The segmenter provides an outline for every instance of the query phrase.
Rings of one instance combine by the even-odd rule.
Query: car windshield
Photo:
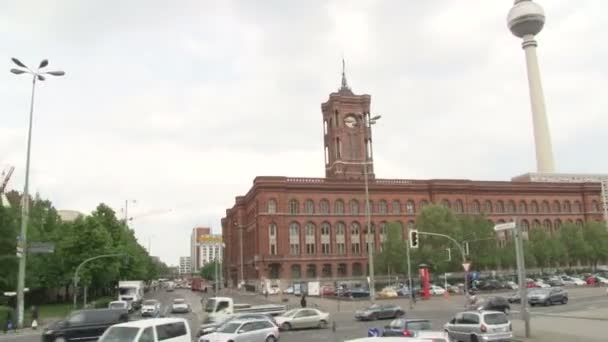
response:
[[[184,304],[185,302],[185,300],[180,298],[176,299],[173,300],[174,304]]]
[[[147,300],[143,302],[143,305],[150,306],[152,306],[156,304],[157,302],[154,300]]]
[[[217,302],[213,299],[208,299],[206,302],[205,306],[204,311],[208,313],[212,313],[214,310],[216,303]]]
[[[241,323],[229,323],[222,325],[217,331],[217,332],[222,333],[235,333],[237,329],[241,326]]]
[[[134,340],[140,328],[132,327],[111,327],[102,337],[98,342],[130,342]]]
[[[366,308],[366,310],[375,310],[380,308],[380,306],[378,304],[374,304]]]
[[[493,325],[504,324],[508,323],[508,320],[505,314],[499,313],[492,313],[490,314],[486,314],[484,317],[484,321],[489,325]]]
[[[407,329],[410,330],[432,330],[431,323],[428,321],[416,321],[412,322],[408,322],[407,325]]]
[[[283,314],[282,316],[287,317],[293,317],[298,311],[298,309],[294,309],[290,310]]]

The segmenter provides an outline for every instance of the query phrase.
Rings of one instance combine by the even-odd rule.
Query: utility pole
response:
[[[413,307],[413,290],[414,292],[413,286],[411,272],[410,250],[410,245],[409,240],[406,246],[407,267],[408,279],[408,285],[409,297],[410,309],[414,308]]]

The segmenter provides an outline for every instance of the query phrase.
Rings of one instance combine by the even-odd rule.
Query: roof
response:
[[[150,319],[140,320],[123,323],[114,325],[114,326],[125,327],[130,327],[143,328],[156,325],[163,324],[182,322],[188,324],[187,320],[183,318],[152,318]]]

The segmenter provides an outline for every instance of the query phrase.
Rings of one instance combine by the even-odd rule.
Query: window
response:
[[[496,204],[496,212],[499,213],[504,213],[505,210],[504,206],[504,202],[501,200],[499,200]]]
[[[567,213],[571,213],[572,212],[571,207],[571,205],[570,201],[565,201],[563,205],[563,212]]]
[[[420,204],[420,208],[423,209],[427,206],[429,202],[426,200],[422,200]]]
[[[534,199],[531,203],[531,212],[533,213],[537,213],[539,212],[539,208],[538,204]]]
[[[175,322],[173,323],[169,323],[156,326],[156,332],[158,341],[160,341],[177,337],[186,335],[187,333],[185,325],[183,322]]]
[[[353,263],[352,268],[352,275],[355,276],[362,276],[363,274],[362,266],[361,263]]]
[[[331,254],[331,250],[330,245],[331,247],[330,230],[330,224],[326,222],[323,222],[321,226],[321,253],[325,255]]]
[[[290,224],[289,229],[290,252],[291,255],[299,255],[300,253],[300,227],[298,223],[294,222]]]
[[[294,279],[299,279],[301,276],[301,269],[300,265],[295,264],[297,265],[291,265],[291,278]]]
[[[545,200],[545,201],[542,202],[541,207],[541,212],[546,213],[550,212],[550,209],[549,202]]]
[[[369,214],[374,213],[374,205],[372,200],[370,200],[368,201],[368,205],[365,209],[365,210],[369,210]],[[367,214],[367,211],[366,212]]]
[[[324,149],[324,152],[325,162],[327,166],[329,163],[329,147],[326,145]]]
[[[471,212],[475,214],[479,214],[480,212],[480,205],[479,201],[475,200],[472,202],[471,211]]]
[[[579,213],[583,211],[582,210],[581,202],[577,200],[577,201],[574,202],[574,211],[575,213]]]
[[[447,208],[451,208],[451,204],[449,200],[445,199],[444,199],[441,204],[442,204],[443,207]]]
[[[342,255],[346,254],[345,243],[345,224],[341,222],[338,222],[336,226],[336,244],[337,254]]]
[[[323,264],[322,269],[322,277],[329,278],[333,277],[332,276],[332,269],[331,264]]]
[[[366,225],[366,228],[364,232],[364,236],[366,247],[366,253],[369,253],[370,247],[374,248],[373,250],[375,250],[375,226],[372,222],[371,226],[371,230],[370,227]]]
[[[455,203],[454,205],[454,209],[456,213],[462,213],[464,212],[464,208],[462,200],[458,199]]]
[[[267,208],[267,212],[271,214],[272,214],[276,213],[277,209],[277,204],[275,200],[274,199],[270,199],[268,202]]]
[[[527,203],[523,200],[519,202],[519,213],[526,213],[528,212]]]
[[[324,199],[322,199],[319,204],[319,210],[321,214],[329,214],[329,209],[330,205],[328,200]]]
[[[306,276],[309,278],[316,278],[316,265],[314,264],[308,264],[307,267],[306,272]]]
[[[392,213],[395,214],[400,214],[401,205],[400,201],[396,200],[392,202]]]
[[[359,215],[359,204],[357,200],[353,199],[350,203],[350,209],[351,215]]]
[[[560,229],[562,225],[562,221],[560,219],[556,219],[554,225],[554,229],[555,231],[559,231],[559,229]]]
[[[306,214],[314,214],[315,210],[314,209],[314,202],[311,200],[307,200],[305,203],[305,210]]]
[[[269,254],[272,255],[277,255],[277,235],[276,237],[277,232],[277,228],[276,224],[272,223],[269,226]]]
[[[335,202],[335,211],[334,209],[335,214],[342,215],[344,214],[344,204],[343,200],[339,199]]]
[[[547,234],[551,234],[552,230],[552,222],[550,220],[546,219],[545,221],[544,219],[543,225]]]
[[[338,275],[339,277],[343,277],[347,276],[347,264],[343,263],[339,263],[341,264],[338,264]]]
[[[408,200],[406,203],[406,213],[410,215],[415,214],[415,205],[413,201],[412,200]]]
[[[506,212],[509,213],[515,213],[516,211],[516,206],[514,201],[512,200],[510,200],[507,205]]]
[[[379,214],[387,214],[387,202],[383,200],[382,200],[379,202],[378,209]]]
[[[293,199],[289,201],[288,205],[290,214],[298,214],[299,212],[299,203],[297,200]]]
[[[583,220],[579,219],[577,219],[576,222],[576,226],[580,228],[582,228],[584,223]]]
[[[359,254],[360,252],[360,226],[357,222],[353,222],[351,225],[350,237],[351,243],[351,250],[352,254]]]
[[[151,327],[146,327],[141,334],[139,340],[138,338],[138,342],[155,342],[153,328]]]
[[[561,205],[559,201],[556,200],[553,202],[552,211],[556,213],[560,213],[561,211]]]
[[[484,213],[492,213],[493,206],[491,201],[490,200],[486,200],[484,203]]]
[[[522,220],[520,223],[522,231],[525,233],[529,232],[529,222],[526,220]]]
[[[336,138],[336,153],[337,159],[341,159],[341,155],[342,149],[341,142],[339,138]]]
[[[305,237],[306,243],[306,253],[309,255],[315,254],[316,226],[312,223],[307,223],[305,227],[306,233]]]
[[[538,229],[541,225],[540,221],[536,219],[533,221],[532,228],[534,229]]]
[[[592,203],[592,211],[598,213],[596,212],[600,212],[600,208],[599,203],[595,200],[593,200]]]

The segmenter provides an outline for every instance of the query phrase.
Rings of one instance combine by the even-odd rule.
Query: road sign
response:
[[[494,230],[496,231],[500,231],[512,229],[515,229],[516,225],[515,222],[508,222],[506,223],[498,224],[494,226]]]
[[[462,265],[464,269],[465,272],[468,272],[470,268],[471,263],[466,262],[468,263],[463,263]]]
[[[28,252],[33,253],[54,253],[54,249],[55,247],[54,243],[34,242],[36,243],[30,243],[28,246]]]

